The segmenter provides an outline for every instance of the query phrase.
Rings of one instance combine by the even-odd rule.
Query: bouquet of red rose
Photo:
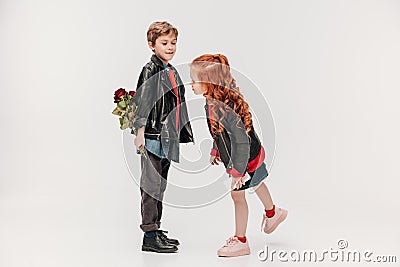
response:
[[[136,103],[130,100],[136,95],[136,91],[131,91],[127,92],[124,88],[120,88],[114,92],[114,101],[117,105],[115,109],[113,110],[112,114],[119,116],[120,128],[122,130],[129,128],[133,129],[132,128],[132,125],[134,117],[137,107]]]
[[[137,109],[137,105],[135,99],[136,91],[131,91],[127,92],[124,88],[120,88],[114,92],[114,101],[117,105],[115,109],[112,112],[112,114],[119,116],[120,128],[122,130],[129,128],[131,128],[131,133],[136,134],[136,129],[133,128],[134,117]],[[143,145],[137,151],[145,157],[146,157]]]

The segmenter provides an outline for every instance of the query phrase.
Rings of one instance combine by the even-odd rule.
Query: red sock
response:
[[[246,238],[247,237],[243,236],[244,237],[234,236],[237,237],[240,242],[245,243],[246,242]]]
[[[275,205],[272,206],[274,207],[270,210],[265,210],[266,214],[267,217],[270,218],[274,216],[275,214]]]

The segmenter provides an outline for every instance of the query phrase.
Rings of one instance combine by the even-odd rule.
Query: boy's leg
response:
[[[142,247],[142,251],[147,251],[161,253],[173,253],[177,251],[177,247],[165,241],[158,230],[160,226],[157,224],[158,218],[158,202],[160,199],[160,190],[163,178],[161,176],[162,170],[161,165],[161,159],[147,150],[147,160],[142,156],[141,161],[142,173],[140,183],[140,187],[142,199],[141,203],[142,223],[140,227],[144,232]]]
[[[147,158],[141,157],[141,173],[140,188],[142,200],[141,201],[141,207],[142,223],[139,227],[145,232],[158,230],[159,226],[157,225],[158,217],[158,204],[160,188],[162,179],[160,174],[161,172],[161,159],[155,155],[147,151],[146,150]]]
[[[164,158],[161,161],[161,182],[159,195],[157,203],[157,219],[156,223],[158,227],[159,229],[160,227],[163,208],[163,199],[167,184],[167,179],[168,173],[170,166],[170,162],[168,159]],[[167,242],[167,244],[174,245],[176,246],[180,244],[179,240],[170,238],[163,232],[165,231],[159,231],[158,234],[160,235],[161,239]]]
[[[170,166],[170,162],[167,158],[163,158],[160,163],[161,167],[161,182],[159,195],[157,203],[157,212],[158,212],[157,216],[157,220],[156,222],[159,228],[160,228],[162,214],[163,206],[163,201],[164,193],[166,189],[167,183],[167,179],[168,173]]]

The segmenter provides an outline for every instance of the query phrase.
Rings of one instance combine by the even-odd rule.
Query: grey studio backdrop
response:
[[[399,114],[400,1],[248,1],[243,2],[221,1],[9,1],[1,0],[0,5],[0,115],[1,119],[0,190],[0,267],[49,266],[228,266],[276,266],[280,261],[261,261],[256,254],[267,246],[271,250],[314,250],[318,252],[337,247],[338,240],[344,240],[351,250],[368,250],[377,255],[396,255],[399,262],[400,237],[398,207]],[[140,206],[139,190],[124,159],[139,160],[138,156],[124,153],[126,137],[118,127],[117,118],[110,114],[114,107],[111,95],[119,87],[134,88],[140,71],[151,55],[146,43],[146,30],[152,21],[167,20],[179,28],[178,48],[172,64],[186,64],[202,53],[222,53],[227,55],[233,68],[252,82],[266,99],[249,99],[250,106],[261,111],[266,100],[265,114],[256,113],[257,117],[272,116],[275,127],[271,129],[260,124],[262,142],[268,147],[267,162],[270,173],[267,182],[276,204],[289,210],[288,219],[271,235],[267,236],[260,232],[262,205],[251,191],[247,195],[250,212],[247,234],[252,252],[250,256],[232,259],[216,258],[216,251],[234,231],[233,205],[229,195],[202,207],[180,207],[166,205],[162,228],[169,230],[170,236],[179,238],[182,244],[179,253],[172,256],[141,253]],[[187,187],[198,185],[200,179],[180,171],[178,163],[172,165],[170,175],[172,183]],[[207,156],[198,144],[182,146],[183,155],[194,160]],[[194,123],[195,138],[206,138],[207,130],[200,120]],[[224,172],[221,166],[204,170],[204,177],[212,177]],[[198,105],[204,100],[194,96],[188,85],[185,96]],[[326,261],[318,263],[323,266],[331,264],[349,266],[356,263]],[[245,96],[254,94],[238,83]],[[307,262],[291,262],[296,266],[309,266]]]

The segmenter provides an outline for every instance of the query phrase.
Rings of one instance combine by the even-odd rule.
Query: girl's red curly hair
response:
[[[195,72],[198,79],[204,86],[207,90],[202,94],[207,98],[207,102],[215,107],[213,110],[213,118],[217,118],[217,122],[214,130],[221,133],[224,129],[221,122],[227,112],[232,109],[241,119],[245,128],[247,133],[251,130],[252,124],[252,116],[249,111],[249,107],[238,87],[235,80],[231,74],[230,67],[227,57],[221,54],[204,54],[194,59],[191,64],[191,71]],[[218,109],[222,115],[220,118],[217,114]]]

